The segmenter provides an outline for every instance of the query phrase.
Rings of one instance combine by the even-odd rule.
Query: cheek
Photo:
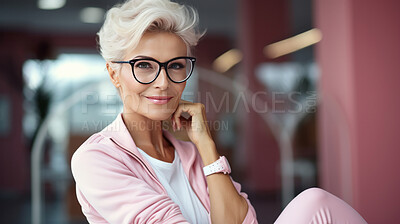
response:
[[[140,94],[146,90],[147,86],[145,86],[135,81],[130,71],[122,70],[121,71],[121,79],[120,77],[121,83],[122,92],[123,97],[132,99],[128,101],[132,102],[131,100],[135,100],[133,102],[137,102],[140,98]]]
[[[186,86],[186,82],[183,83],[179,84],[178,83],[177,89],[177,93],[178,91],[179,96],[181,96]]]
[[[174,86],[174,90],[176,98],[175,103],[174,101],[173,107],[178,107],[179,104],[181,99],[182,99],[182,94],[185,88],[185,84],[181,83],[183,84],[174,84],[177,86]]]

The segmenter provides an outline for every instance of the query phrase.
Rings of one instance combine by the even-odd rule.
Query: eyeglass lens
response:
[[[152,60],[143,59],[135,62],[133,66],[133,71],[135,76],[140,82],[147,83],[152,82],[155,78],[160,70],[160,65],[156,62]],[[169,62],[166,67],[167,72],[169,76],[173,81],[178,82],[185,80],[190,74],[192,70],[193,65],[191,60],[182,58],[181,59],[177,59]]]

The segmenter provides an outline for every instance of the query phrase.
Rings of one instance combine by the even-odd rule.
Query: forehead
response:
[[[146,32],[142,37],[136,48],[127,53],[126,59],[132,59],[138,56],[148,56],[160,61],[166,61],[172,58],[182,56],[187,56],[187,47],[183,40],[177,35],[172,33],[164,32]]]

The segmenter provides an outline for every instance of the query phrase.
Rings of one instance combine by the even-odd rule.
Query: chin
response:
[[[165,113],[152,113],[147,115],[148,118],[155,121],[161,121],[169,119],[171,117],[172,113],[168,113],[164,112]]]

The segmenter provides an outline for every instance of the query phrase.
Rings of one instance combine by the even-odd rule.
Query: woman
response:
[[[114,122],[98,133],[91,136],[75,153],[72,159],[72,168],[77,190],[77,198],[89,223],[257,223],[255,211],[245,193],[241,192],[240,184],[233,181],[229,176],[230,170],[229,164],[225,157],[219,155],[206,122],[204,105],[182,101],[181,95],[192,72],[196,59],[191,56],[191,52],[201,35],[196,29],[198,18],[196,13],[193,9],[165,0],[130,0],[109,10],[104,25],[98,34],[101,53],[106,61],[106,65],[111,81],[118,90],[123,102],[123,112],[119,114]],[[308,224],[312,219],[326,214],[325,210],[321,211],[312,205],[330,201],[340,204],[340,200],[319,189],[313,189],[305,192],[296,198],[282,214],[276,223],[296,223],[303,218]],[[162,121],[172,119],[173,130],[186,130],[191,142],[179,141],[162,128]],[[344,202],[340,207],[358,219],[353,220],[363,220]],[[289,221],[295,212],[304,211],[296,215],[295,221]],[[183,118],[182,113],[190,114],[190,119]]]

